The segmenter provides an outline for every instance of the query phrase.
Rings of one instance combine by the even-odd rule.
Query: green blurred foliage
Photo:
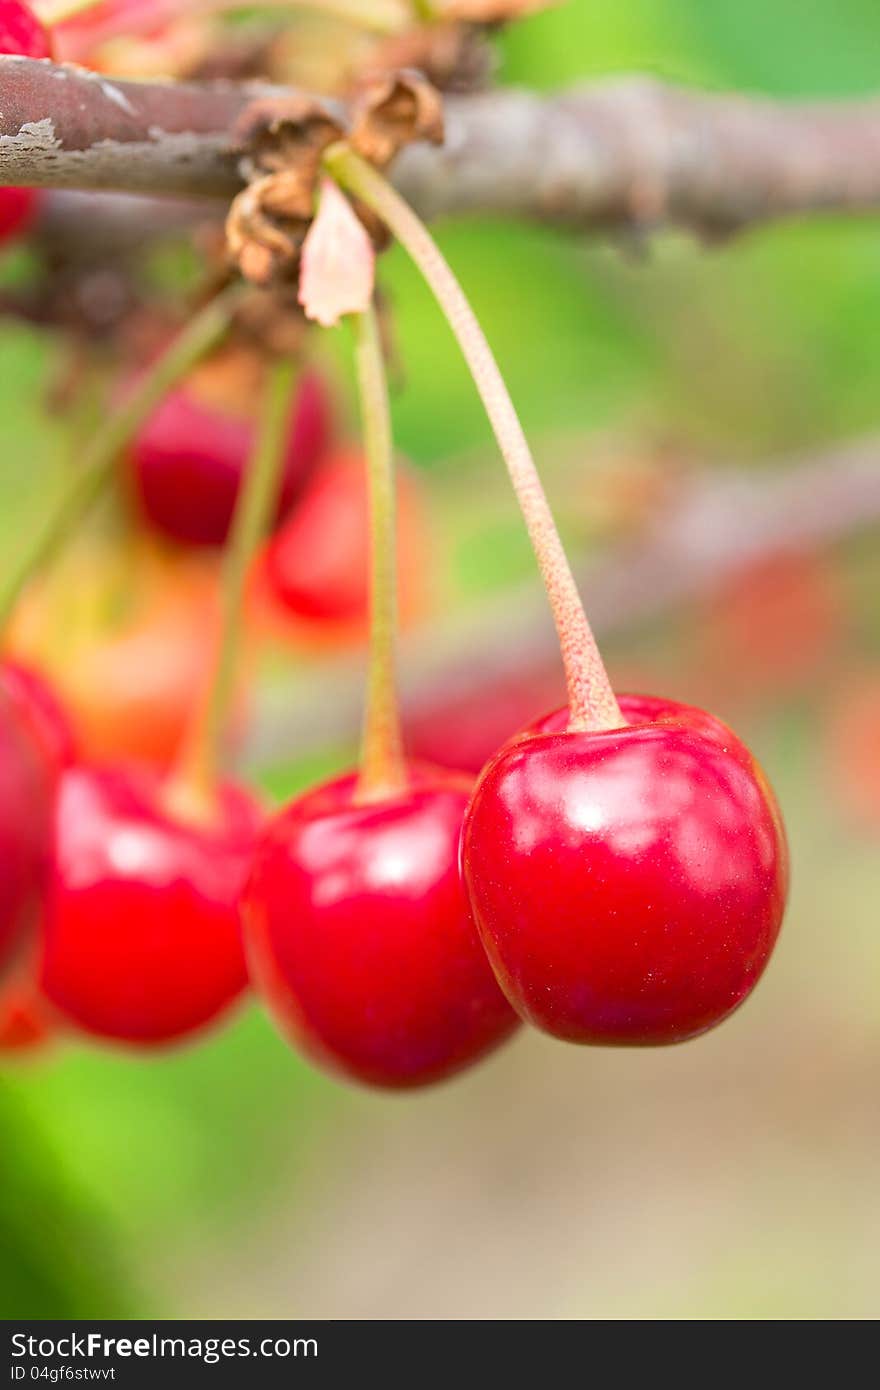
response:
[[[360,1291],[374,1276],[343,1238],[347,1211],[356,1239],[370,1224],[353,1193],[379,1194],[376,1221],[404,1223],[443,1189],[445,1160],[466,1198],[489,1146],[485,1125],[503,1128],[519,1104],[509,1064],[497,1107],[469,1081],[435,1099],[391,1103],[341,1090],[296,1059],[254,1008],[215,1036],[179,1053],[144,1059],[78,1044],[32,1065],[9,1068],[0,1093],[0,1235],[4,1251],[0,1312],[8,1317],[248,1315],[327,1311],[308,1297],[284,1223],[307,1236],[309,1203],[340,1212],[336,1258],[352,1262],[338,1276],[340,1316],[369,1304]],[[622,248],[538,229],[479,222],[438,227],[438,237],[472,298],[540,453],[552,454],[553,434],[639,425],[669,431],[707,458],[755,460],[877,426],[880,355],[880,240],[875,223],[830,221],[761,230],[713,251],[667,236],[634,260]],[[502,80],[550,88],[588,77],[643,71],[686,83],[794,96],[856,95],[876,87],[880,42],[880,7],[868,0],[630,0],[622,5],[576,0],[512,28],[500,41]],[[863,906],[877,901],[876,845],[849,835],[824,802],[817,745],[822,712],[809,705],[754,719],[751,730],[788,807],[803,882],[775,981],[748,1012],[760,1043],[781,1054],[802,1008],[838,1041],[849,1025],[845,1054],[870,1048],[878,951]],[[579,1296],[570,1274],[553,1302],[554,1260],[543,1254],[551,1290],[538,1316],[754,1316],[820,1316],[863,1306],[803,1266],[811,1192],[774,1227],[771,1196],[802,1152],[821,1152],[814,1126],[774,1142],[759,1100],[751,1172],[769,1174],[752,1243],[732,1229],[724,1251],[663,1281],[663,1226],[658,1198],[655,1261],[634,1258],[625,1292]],[[472,386],[434,305],[396,249],[385,258],[380,276],[392,302],[405,381],[393,400],[399,447],[436,477],[450,531],[459,517],[455,581],[465,594],[520,579],[532,564],[510,500],[442,490],[459,454],[486,446],[489,434]],[[22,527],[40,513],[67,446],[63,423],[47,414],[42,400],[58,354],[38,333],[0,326],[0,542],[7,557]],[[675,1056],[695,1108],[686,1114],[696,1134],[713,1061],[734,1091],[748,1056],[746,1016],[729,1025],[731,1041],[706,1042],[706,1073]],[[317,749],[309,761],[269,772],[266,787],[278,799],[339,765],[341,753]],[[627,1082],[600,1082],[618,1063],[583,1057],[584,1087],[602,1112],[601,1084],[622,1097],[608,1123],[624,1144]],[[850,1259],[851,1247],[835,1222],[831,1174],[817,1186],[832,1269]],[[422,1191],[393,1203],[394,1144],[425,1179]],[[660,627],[612,655],[627,659],[670,646],[674,633]],[[477,1230],[460,1231],[463,1263],[484,1257],[492,1242]],[[614,1150],[582,1150],[589,1181],[616,1165]],[[863,647],[880,645],[876,601],[858,621]],[[520,1047],[526,1079],[541,1061],[549,1078],[558,1054]],[[421,1132],[439,1146],[458,1133],[462,1147],[430,1167]],[[762,1275],[776,1238],[792,1247],[784,1269]],[[537,1184],[580,1180],[554,1176],[549,1150],[530,1180]],[[867,546],[853,554],[858,573],[879,577]],[[836,934],[860,922],[835,954],[827,949],[828,921]],[[750,1206],[745,1195],[730,1197],[731,1227]],[[341,331],[326,350],[343,364],[349,347]],[[625,1191],[617,1214],[623,1251],[629,1232]],[[524,1114],[510,1132],[514,1147],[531,1127]],[[818,996],[817,976],[837,990],[831,1004]],[[861,1159],[839,1160],[857,1186]],[[428,1252],[414,1247],[410,1271],[422,1270]],[[520,1207],[512,1197],[508,1225],[519,1232]],[[770,1014],[779,1008],[788,1022],[775,1034]],[[392,1175],[382,1189],[375,1174],[386,1162]],[[685,1100],[671,1096],[671,1113],[684,1114]],[[852,1145],[863,1133],[843,1122]],[[658,1076],[650,1060],[635,1075]]]

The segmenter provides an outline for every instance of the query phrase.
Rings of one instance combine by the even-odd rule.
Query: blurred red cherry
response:
[[[348,449],[337,452],[320,467],[292,514],[266,548],[264,563],[266,580],[277,601],[305,627],[311,625],[318,631],[336,628],[350,635],[362,634],[367,624],[369,597],[369,525],[364,458],[358,450]],[[398,467],[398,562],[401,618],[405,622],[423,607],[428,539],[417,482],[411,471]]]
[[[0,0],[0,53],[40,59],[51,57],[51,46],[48,32],[31,7],[22,0]]]
[[[446,694],[442,700],[428,700],[406,719],[406,746],[415,758],[442,766],[476,774],[509,738],[533,719],[538,712],[556,707],[565,697],[564,679],[558,661],[550,669],[514,673],[494,679],[484,687]]]
[[[50,39],[45,28],[29,6],[20,0],[0,0],[0,54],[19,55],[39,59],[51,57]],[[38,190],[2,186],[0,190],[0,245],[25,231],[34,218],[40,196]]]
[[[407,790],[374,801],[358,802],[354,776],[331,782],[298,799],[275,819],[261,843],[243,902],[246,937],[255,977],[282,1032],[322,1066],[363,1083],[396,1089],[436,1082],[477,1061],[510,1035],[517,1022],[492,976],[465,899],[458,868],[459,837],[471,779],[416,764]]]
[[[0,970],[4,970],[39,919],[47,882],[50,858],[52,801],[56,783],[56,774],[29,725],[24,721],[4,688],[0,687]]]
[[[175,760],[202,696],[219,626],[219,585],[216,561],[180,551],[170,553],[145,542],[119,552],[93,545],[67,557],[55,575],[27,591],[11,624],[7,645],[12,661],[45,672],[65,707],[79,754],[91,761],[133,761],[167,769]]]
[[[753,700],[761,697],[782,695],[800,688],[828,662],[844,625],[845,607],[833,560],[815,552],[784,552],[757,561],[729,581],[708,603],[703,626],[704,634],[698,677],[708,682],[708,693],[717,692],[726,699]]]
[[[221,547],[227,539],[243,477],[255,446],[257,426],[253,408],[259,389],[241,355],[227,355],[193,375],[190,381],[169,394],[139,433],[132,447],[133,484],[144,514],[157,530],[186,546]],[[326,447],[331,432],[331,410],[326,390],[319,375],[309,371],[303,376],[291,416],[277,520],[284,518],[302,491]],[[229,386],[229,372],[237,374],[233,386]]]
[[[102,1038],[146,1047],[176,1042],[219,1020],[241,996],[247,984],[239,917],[239,901],[263,816],[250,794],[229,784],[221,789],[215,821],[203,825],[183,818],[168,806],[167,786],[143,769],[79,767],[71,768],[61,780],[56,809],[53,877],[46,920],[41,987],[55,1010],[80,1029]]]
[[[880,668],[854,673],[844,679],[835,694],[827,724],[832,778],[842,804],[859,819],[872,826],[880,826]]]
[[[56,694],[44,677],[32,669],[7,661],[0,663],[0,692],[4,692],[22,725],[30,734],[53,778],[74,761],[76,754],[73,733],[67,716]],[[49,1010],[37,984],[38,962],[41,946],[35,935],[15,965],[10,977],[0,988],[0,1052],[28,1053],[43,1047],[49,1040],[52,1030]],[[37,927],[42,928],[45,904],[41,904]]]

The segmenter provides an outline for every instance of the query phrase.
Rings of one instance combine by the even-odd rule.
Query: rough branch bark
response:
[[[880,101],[799,104],[681,90],[643,78],[592,85],[549,98],[512,90],[447,100],[447,141],[442,149],[412,148],[395,165],[395,181],[423,215],[478,212],[538,218],[579,227],[674,224],[711,237],[760,221],[815,211],[875,211],[880,209]],[[0,60],[0,182],[228,198],[240,185],[236,158],[229,145],[228,128],[256,91],[234,86],[111,81],[84,70],[4,56]]]
[[[616,633],[705,595],[761,557],[804,546],[829,545],[880,523],[880,437],[870,437],[835,451],[769,468],[764,475],[733,470],[715,471],[688,484],[639,541],[609,549],[596,560],[575,566],[594,630],[601,636]],[[400,666],[405,709],[435,708],[442,692],[455,697],[489,688],[494,679],[545,668],[558,657],[558,647],[545,596],[537,583],[485,603],[402,643]],[[361,659],[308,669],[301,683],[261,691],[243,761],[256,768],[353,738],[360,724],[363,682]]]

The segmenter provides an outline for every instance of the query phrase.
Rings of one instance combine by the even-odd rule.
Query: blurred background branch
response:
[[[534,218],[576,227],[676,225],[711,239],[757,222],[817,211],[867,212],[880,208],[880,102],[873,100],[800,103],[691,91],[640,77],[593,84],[548,97],[512,89],[447,99],[447,139],[443,148],[413,147],[396,164],[396,183],[424,216],[477,212]],[[228,131],[245,105],[269,89],[245,85],[112,81],[83,69],[0,56],[0,183],[228,198],[242,182]]]
[[[830,452],[782,462],[762,470],[719,468],[681,482],[665,507],[658,508],[646,531],[593,557],[571,557],[595,628],[601,636],[617,634],[678,606],[699,600],[762,559],[790,551],[829,546],[877,524],[880,519],[880,436],[871,436]],[[544,593],[537,581],[457,612],[452,621],[415,634],[401,644],[401,682],[407,714],[417,718],[421,710],[491,690],[501,681],[529,674],[558,660],[558,648]],[[309,669],[302,681],[262,689],[243,760],[259,768],[351,738],[362,716],[363,659],[360,655]]]

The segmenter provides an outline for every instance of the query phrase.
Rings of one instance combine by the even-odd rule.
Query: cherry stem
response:
[[[341,142],[327,149],[323,158],[333,176],[372,209],[384,222],[407,251],[437,299],[463,352],[508,468],[543,579],[559,637],[568,690],[570,730],[599,731],[625,724],[580,598],[577,587],[522,427],[488,342],[456,278],[422,222],[382,175]]]
[[[234,286],[217,297],[191,320],[166,351],[141,378],[136,388],[94,438],[79,467],[68,475],[61,494],[38,528],[0,589],[0,634],[5,629],[20,595],[29,580],[58,550],[100,497],[113,476],[121,454],[170,389],[220,341],[228,330],[233,311],[242,293],[241,286]]]
[[[405,788],[407,780],[396,683],[395,654],[397,622],[396,504],[393,447],[386,374],[376,311],[372,308],[355,317],[355,356],[366,461],[370,530],[370,642],[360,772],[356,799],[360,802],[376,800]]]
[[[223,565],[220,635],[205,699],[198,712],[167,791],[179,810],[197,817],[210,817],[214,810],[223,739],[234,691],[242,633],[244,603],[250,567],[257,547],[270,526],[280,495],[291,411],[298,374],[298,364],[288,359],[271,366],[264,394],[259,432],[238,499]]]

